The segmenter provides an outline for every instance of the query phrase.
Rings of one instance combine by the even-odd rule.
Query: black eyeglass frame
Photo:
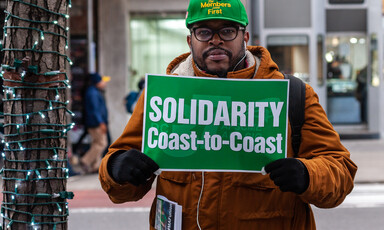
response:
[[[207,42],[211,40],[214,36],[216,33],[220,38],[221,40],[226,41],[232,41],[236,39],[238,35],[239,31],[245,31],[246,29],[245,27],[239,26],[226,26],[216,30],[214,30],[204,26],[200,26],[202,27],[195,27],[190,29],[190,32],[194,34],[194,36],[198,41],[203,42]],[[220,31],[226,28],[235,28],[236,30],[236,35],[233,39],[227,40],[222,38],[220,34]],[[210,30],[212,33],[211,37],[209,39],[205,40],[201,40],[197,38],[195,30],[203,28]]]

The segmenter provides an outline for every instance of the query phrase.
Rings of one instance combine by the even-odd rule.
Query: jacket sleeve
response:
[[[302,128],[302,140],[298,157],[306,166],[309,172],[310,182],[308,189],[301,195],[301,199],[305,202],[313,204],[318,207],[323,208],[332,208],[342,203],[345,198],[353,189],[353,182],[357,167],[350,158],[350,154],[346,148],[342,145],[339,136],[332,126],[319,102],[318,98],[311,86],[307,85],[306,90],[305,122]]]
[[[102,106],[100,103],[98,90],[93,87],[88,90],[87,89],[86,97],[86,101],[85,105],[86,109],[86,120],[89,127],[98,127],[103,121],[100,111],[101,111]]]
[[[119,184],[112,179],[108,172],[107,168],[107,164],[110,156],[120,150],[128,150],[132,148],[136,149],[141,150],[142,136],[143,121],[144,99],[144,94],[142,94],[132,115],[122,134],[109,148],[109,150],[105,157],[102,160],[99,170],[99,179],[101,183],[102,188],[108,195],[111,201],[115,203],[121,203],[129,201],[136,201],[142,198],[151,188],[153,182],[155,178],[154,176],[145,184],[137,187],[128,183],[124,184]]]

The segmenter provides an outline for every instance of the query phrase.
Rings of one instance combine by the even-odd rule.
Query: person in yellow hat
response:
[[[287,158],[277,160],[265,166],[266,175],[259,173],[225,172],[197,172],[193,171],[183,172],[164,171],[158,176],[154,175],[159,167],[156,162],[141,152],[143,127],[144,104],[144,96],[140,96],[134,112],[123,133],[111,146],[108,153],[103,159],[99,172],[99,177],[102,187],[114,203],[120,203],[139,200],[152,188],[152,184],[157,177],[156,195],[161,195],[182,206],[182,230],[204,229],[239,230],[247,229],[306,230],[317,229],[310,204],[323,208],[330,208],[339,205],[351,191],[357,167],[351,159],[348,151],[341,143],[338,135],[333,128],[319,102],[316,94],[310,85],[305,85],[305,117],[301,132],[301,144],[299,150],[295,155],[288,136],[288,149]],[[257,46],[247,46],[249,35],[246,29],[248,18],[244,5],[238,0],[190,0],[185,24],[191,33],[187,38],[191,52],[179,56],[169,63],[166,74],[173,75],[219,78],[248,79],[284,79],[283,74],[278,71],[278,67],[273,61],[267,49]],[[156,207],[155,198],[150,213],[150,229],[155,229]],[[248,91],[247,94],[264,93]]]
[[[93,73],[89,75],[90,86],[86,90],[84,98],[85,114],[84,113],[85,119],[84,120],[87,131],[91,138],[91,142],[90,147],[86,153],[80,158],[79,162],[82,168],[83,173],[93,173],[97,172],[101,162],[102,156],[108,144],[108,112],[106,104],[103,93],[107,85],[110,80],[110,76],[102,76],[98,73]]]

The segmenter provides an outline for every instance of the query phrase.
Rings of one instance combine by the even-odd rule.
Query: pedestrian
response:
[[[125,98],[125,103],[126,111],[131,114],[133,111],[136,105],[137,101],[141,94],[145,84],[145,79],[143,78],[141,78],[137,86],[139,90],[137,91],[133,91],[129,92],[127,96]]]
[[[353,182],[357,167],[350,158],[349,152],[341,143],[338,135],[328,120],[324,111],[319,103],[318,98],[311,86],[306,85],[305,120],[301,131],[302,137],[299,152],[295,155],[289,143],[287,158],[277,160],[265,166],[266,175],[255,173],[229,172],[186,172],[164,171],[157,177],[156,195],[161,195],[172,201],[176,202],[182,206],[182,229],[280,229],[310,230],[316,228],[313,214],[310,204],[323,208],[332,208],[342,203],[345,198],[353,189]],[[168,65],[166,74],[170,75],[248,79],[283,79],[284,77],[278,70],[278,66],[274,63],[267,49],[259,46],[246,46],[250,36],[246,29],[248,18],[244,7],[240,0],[190,0],[186,20],[186,24],[191,34],[186,38],[191,51],[176,58]],[[103,159],[99,171],[99,177],[102,187],[114,203],[120,203],[139,200],[150,190],[156,177],[154,173],[160,167],[146,155],[141,153],[144,109],[144,95],[139,98],[135,111],[122,134],[111,146],[108,153]],[[155,228],[156,198],[150,212],[150,230]],[[263,93],[250,91],[245,93]],[[288,136],[288,143],[292,140]]]
[[[87,131],[91,138],[90,148],[88,150],[80,159],[80,164],[82,167],[84,173],[93,173],[97,172],[105,149],[107,148],[108,142],[107,136],[108,134],[108,113],[103,93],[106,87],[107,83],[110,79],[110,77],[104,76],[103,77],[98,73],[89,74],[90,86],[86,89],[84,101],[85,107],[85,124]]]

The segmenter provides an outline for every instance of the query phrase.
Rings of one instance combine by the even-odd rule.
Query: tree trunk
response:
[[[66,191],[66,180],[68,176],[66,148],[67,142],[66,132],[72,127],[67,124],[67,116],[70,112],[67,108],[66,89],[69,87],[65,70],[69,60],[66,55],[68,30],[68,7],[71,0],[8,0],[6,19],[6,24],[4,28],[4,58],[3,62],[4,96],[4,130],[5,138],[3,178],[3,203],[1,207],[1,212],[3,219],[3,228],[20,229],[67,229],[67,221],[68,211],[66,199],[71,197]]]

